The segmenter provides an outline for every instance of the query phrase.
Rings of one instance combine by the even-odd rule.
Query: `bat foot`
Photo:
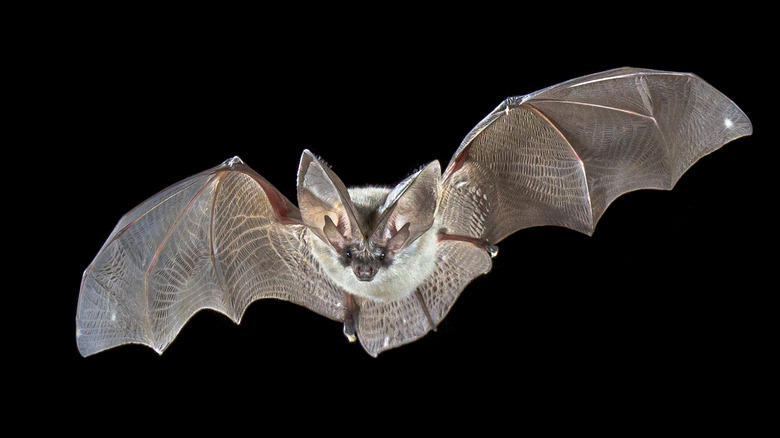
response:
[[[343,328],[343,332],[345,336],[350,343],[356,342],[357,338],[358,320],[359,306],[353,295],[346,293],[345,298],[346,311]]]
[[[438,237],[438,241],[448,240],[468,242],[485,250],[492,259],[498,255],[498,247],[495,245],[489,243],[488,240],[471,237],[452,234],[447,234],[446,229],[442,229]]]

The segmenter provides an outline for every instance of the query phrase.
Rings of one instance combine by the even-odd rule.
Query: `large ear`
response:
[[[382,216],[372,235],[373,241],[386,242],[389,251],[398,251],[407,246],[428,230],[433,224],[439,196],[441,173],[439,162],[433,161],[419,171],[400,183],[392,190],[388,196]]]
[[[345,186],[338,176],[318,159],[309,150],[304,150],[299,164],[297,187],[299,207],[303,221],[320,239],[338,249],[344,245],[345,240],[351,240],[362,236],[355,214],[354,207]]]

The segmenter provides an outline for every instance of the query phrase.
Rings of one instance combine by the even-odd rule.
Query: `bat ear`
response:
[[[440,165],[438,161],[433,161],[420,170],[397,185],[388,195],[380,221],[372,234],[372,240],[379,242],[387,242],[388,249],[392,251],[398,251],[412,243],[433,225],[439,196],[441,175]]]
[[[352,240],[363,235],[359,228],[353,205],[346,187],[336,174],[308,150],[304,150],[299,166],[297,186],[298,202],[303,222],[321,239],[338,249],[348,239]]]

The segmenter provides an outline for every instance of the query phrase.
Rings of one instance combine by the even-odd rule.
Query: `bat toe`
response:
[[[491,258],[495,258],[498,254],[499,250],[498,246],[490,244],[486,242],[483,245],[485,251],[489,254]]]

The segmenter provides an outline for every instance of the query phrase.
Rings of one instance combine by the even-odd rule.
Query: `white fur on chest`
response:
[[[356,278],[351,267],[344,267],[339,260],[339,255],[328,245],[311,232],[307,230],[305,238],[314,256],[330,279],[337,285],[352,294],[377,301],[384,302],[402,299],[409,295],[431,274],[435,267],[437,240],[436,232],[438,228],[435,223],[431,228],[414,242],[394,257],[392,265],[381,269],[371,281],[361,281]],[[350,195],[357,206],[366,197],[371,198],[372,203],[376,201],[376,196],[380,190],[386,195],[389,189],[368,188],[370,189],[349,189]]]

